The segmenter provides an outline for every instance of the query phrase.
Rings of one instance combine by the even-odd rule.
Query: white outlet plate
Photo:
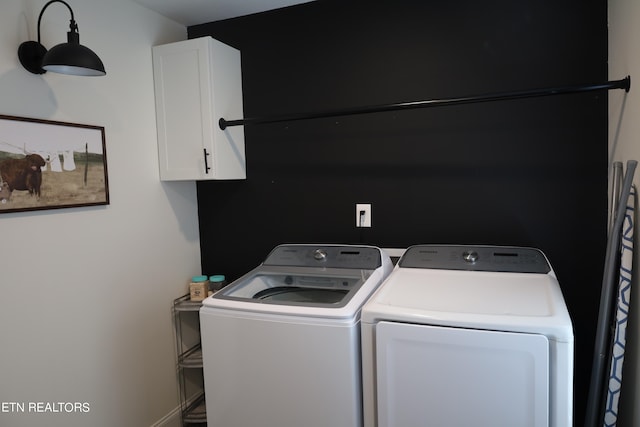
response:
[[[372,213],[371,204],[362,204],[358,203],[356,206],[356,227],[372,227],[372,219],[371,215]]]

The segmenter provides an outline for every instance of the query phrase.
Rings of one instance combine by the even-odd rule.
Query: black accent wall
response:
[[[425,243],[494,244],[538,247],[547,254],[557,274],[574,323],[576,338],[575,383],[575,425],[582,425],[587,397],[606,241],[607,201],[607,92],[590,93],[250,126],[245,126],[248,179],[239,181],[201,182],[197,183],[203,274],[225,274],[232,280],[259,264],[273,247],[281,243],[366,243],[386,248]],[[607,81],[607,0],[462,0],[440,1],[394,0],[321,0],[289,8],[189,27],[189,38],[209,35],[241,50],[245,117],[252,117],[328,110],[371,105],[600,82]],[[355,228],[355,203],[372,203],[372,229]]]

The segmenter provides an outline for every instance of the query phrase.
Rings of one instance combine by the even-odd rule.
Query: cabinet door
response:
[[[242,127],[222,131],[218,125],[219,118],[241,118],[243,114],[240,63],[240,52],[209,37],[195,39],[153,47],[154,77],[160,170],[161,180],[245,179],[244,134]]]

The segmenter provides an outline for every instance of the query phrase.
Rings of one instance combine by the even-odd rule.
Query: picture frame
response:
[[[4,115],[0,115],[0,213],[18,212],[104,205],[109,205],[109,192],[105,135],[104,127],[82,124]]]

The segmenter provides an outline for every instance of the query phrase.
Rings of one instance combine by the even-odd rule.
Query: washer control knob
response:
[[[327,257],[327,254],[325,250],[321,249],[316,249],[314,252],[314,258],[318,261],[325,261]]]
[[[478,253],[474,251],[466,251],[464,252],[463,253],[463,258],[465,262],[474,264],[478,259]]]

